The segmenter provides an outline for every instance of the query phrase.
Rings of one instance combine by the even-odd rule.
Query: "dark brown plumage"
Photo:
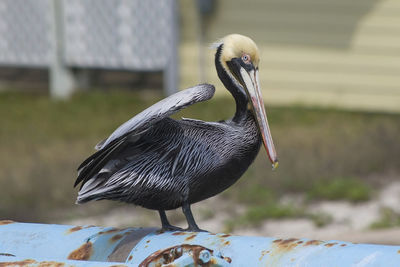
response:
[[[191,204],[213,196],[223,191],[238,180],[254,160],[263,141],[273,166],[277,165],[276,153],[269,130],[258,83],[258,49],[250,39],[240,35],[229,35],[223,39],[217,50],[215,61],[218,74],[221,80],[234,97],[236,102],[236,113],[232,119],[220,122],[207,122],[189,119],[175,120],[169,118],[170,115],[194,103],[210,99],[214,93],[214,86],[207,84],[199,85],[179,92],[153,105],[122,125],[109,137],[95,147],[99,150],[83,162],[78,168],[79,174],[74,186],[82,183],[76,203],[83,203],[93,200],[109,199],[130,203],[159,211],[163,228],[169,230],[179,229],[169,224],[164,211],[182,207],[189,225],[188,230],[200,231],[194,220],[190,208]],[[248,109],[249,102],[253,108]]]

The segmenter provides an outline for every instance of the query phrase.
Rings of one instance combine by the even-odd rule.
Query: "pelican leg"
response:
[[[187,220],[188,224],[188,228],[184,230],[190,231],[197,232],[206,232],[206,231],[199,228],[195,221],[192,213],[190,208],[190,204],[186,203],[185,202],[182,206],[182,209],[185,216]]]
[[[168,219],[164,210],[158,210],[160,217],[162,225],[162,230],[169,231],[182,231],[183,229],[179,227],[174,226],[169,223]]]

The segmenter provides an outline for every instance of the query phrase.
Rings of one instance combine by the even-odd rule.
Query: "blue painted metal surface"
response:
[[[224,234],[181,232],[161,232],[153,228],[133,228],[121,229],[90,226],[75,226],[17,223],[10,221],[0,221],[0,266],[67,266],[195,266],[334,266],[400,266],[400,246],[392,246],[365,244],[355,244],[339,241],[323,241],[303,239],[281,239],[258,237],[235,236]]]

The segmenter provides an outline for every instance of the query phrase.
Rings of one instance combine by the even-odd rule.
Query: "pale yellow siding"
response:
[[[209,42],[230,33],[236,32],[252,37],[259,46],[262,55],[260,69],[265,101],[274,104],[299,104],[332,106],[356,109],[391,111],[400,111],[400,0],[388,0],[384,1],[366,0],[255,0],[248,1],[224,0],[219,2],[219,8],[208,29],[207,40]],[[196,37],[197,19],[193,2],[182,0],[181,4],[182,22],[181,73],[181,86],[186,87],[198,82],[198,46]],[[216,75],[213,63],[213,50],[206,49],[207,80],[223,88]]]

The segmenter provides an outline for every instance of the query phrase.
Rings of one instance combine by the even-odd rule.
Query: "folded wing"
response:
[[[131,143],[137,139],[145,132],[158,122],[166,118],[182,109],[195,103],[208,100],[214,95],[215,87],[209,84],[202,84],[183,90],[168,97],[156,103],[135,116],[120,126],[107,138],[95,146],[98,151],[85,160],[78,168],[78,176],[74,185],[75,186],[82,182],[81,187],[92,177],[98,174],[99,171],[126,146],[126,144]]]

